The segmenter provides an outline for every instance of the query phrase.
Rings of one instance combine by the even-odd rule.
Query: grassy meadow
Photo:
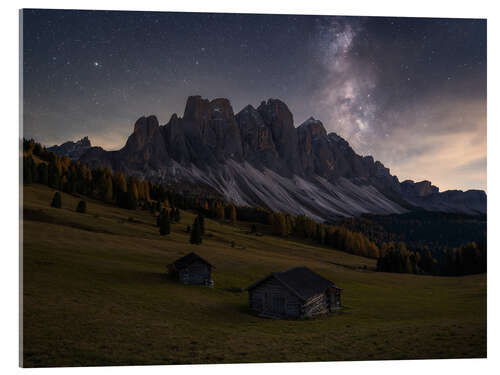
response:
[[[186,225],[192,225],[195,214],[182,211],[180,224],[172,224],[172,234],[160,237],[154,217],[147,211],[130,211],[88,199],[86,215],[74,212],[79,198],[62,193],[62,209],[50,208],[54,190],[42,185],[24,186],[22,233],[23,237],[22,362],[25,367],[59,366],[172,364],[404,359],[486,357],[486,274],[458,277],[438,277],[374,272],[375,261],[326,248],[303,240],[278,238],[267,234],[267,228],[257,225],[263,236],[249,234],[250,223],[229,224],[206,219],[203,245],[190,245]],[[260,318],[249,312],[245,287],[272,271],[279,271],[303,264],[343,287],[343,311],[328,316],[303,320],[276,320]],[[166,278],[166,264],[194,250],[214,265],[214,288],[181,285]]]

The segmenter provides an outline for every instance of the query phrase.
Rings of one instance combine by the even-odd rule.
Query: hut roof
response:
[[[211,267],[213,267],[209,262],[202,258],[200,256],[193,252],[190,253],[178,259],[173,263],[176,269],[178,270],[183,269],[196,262],[199,261],[204,263]]]
[[[294,294],[302,300],[306,300],[316,295],[325,291],[330,288],[335,288],[340,289],[331,281],[324,278],[306,267],[297,267],[285,271],[272,273],[266,277],[249,286],[247,290],[253,289],[265,281],[271,278],[274,278],[282,284]]]

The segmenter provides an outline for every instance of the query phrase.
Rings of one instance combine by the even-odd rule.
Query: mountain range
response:
[[[183,117],[173,114],[167,124],[161,126],[155,116],[145,116],[138,119],[124,147],[116,151],[107,151],[100,147],[92,147],[87,137],[77,142],[67,142],[47,149],[84,162],[92,168],[102,166],[164,184],[185,183],[212,190],[235,204],[265,207],[292,214],[303,214],[321,221],[367,214],[397,214],[416,209],[473,214],[486,214],[486,193],[480,190],[451,190],[442,192],[428,181],[415,182],[408,180],[401,182],[380,162],[374,160],[372,156],[360,156],[350,146],[348,142],[334,132],[328,134],[321,121],[311,118],[295,128],[293,116],[286,104],[278,99],[263,101],[256,109],[250,104],[235,115],[229,100],[224,98],[208,100],[198,96],[190,96],[187,100]]]

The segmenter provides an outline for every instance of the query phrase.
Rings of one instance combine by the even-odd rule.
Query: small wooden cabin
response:
[[[185,284],[213,286],[213,282],[211,279],[211,273],[213,266],[207,261],[195,253],[193,252],[178,259],[174,262],[167,266],[169,275],[175,279]]]
[[[249,296],[249,308],[263,316],[282,318],[299,318],[315,316],[321,314],[326,314],[341,309],[341,289],[331,281],[324,278],[306,267],[298,267],[277,273],[273,273],[251,285],[247,289]]]

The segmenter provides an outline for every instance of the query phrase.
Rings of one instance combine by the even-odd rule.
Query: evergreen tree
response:
[[[125,193],[126,199],[126,207],[124,207],[131,210],[135,210],[137,207],[137,200],[136,195],[133,189],[127,189],[127,192]]]
[[[53,188],[59,189],[60,177],[60,173],[59,168],[57,164],[58,161],[57,161],[56,157],[52,157],[49,163],[48,170],[48,185]]]
[[[48,177],[48,168],[46,164],[42,162],[38,164],[38,172],[39,182],[44,185],[48,185],[49,178]]]
[[[202,214],[199,214],[197,218],[198,220],[200,230],[200,234],[203,236],[205,234],[204,217]]]
[[[76,211],[77,212],[82,213],[86,213],[87,209],[86,202],[84,200],[80,200],[77,206]]]
[[[201,226],[198,218],[195,218],[191,231],[190,239],[190,243],[193,244],[201,244],[202,242]]]
[[[170,234],[170,220],[168,214],[165,213],[160,216],[160,223],[159,227],[160,235],[165,235]]]
[[[180,211],[177,207],[175,210],[174,219],[175,222],[180,222],[181,217],[180,216]]]
[[[27,156],[29,157],[23,157],[23,183],[26,184],[30,184],[34,182],[33,175],[33,167],[34,161],[31,155]]]
[[[62,207],[62,203],[61,196],[60,192],[55,192],[51,203],[51,207],[57,208],[61,208]]]

